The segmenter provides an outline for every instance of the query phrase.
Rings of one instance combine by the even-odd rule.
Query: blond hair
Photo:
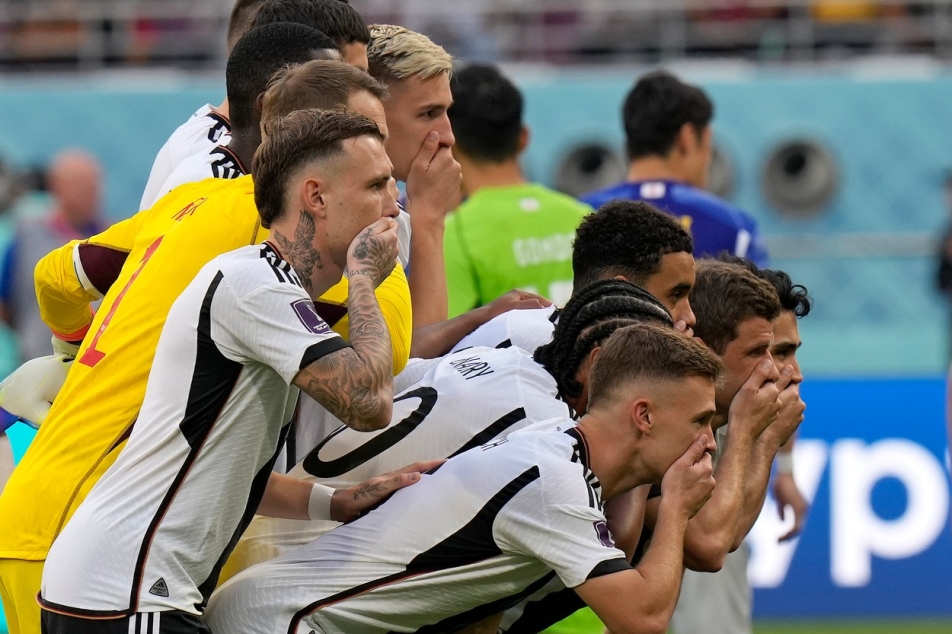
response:
[[[453,66],[453,57],[426,36],[400,26],[375,24],[370,26],[371,36],[367,51],[370,74],[376,79],[386,84],[405,79],[412,76],[418,76],[424,80],[434,77],[442,73],[452,74]]]

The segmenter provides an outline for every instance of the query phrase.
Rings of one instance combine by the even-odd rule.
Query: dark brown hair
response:
[[[672,329],[648,323],[640,323],[619,328],[606,340],[595,359],[591,372],[589,394],[589,405],[597,405],[600,399],[609,397],[618,387],[639,379],[652,380],[676,380],[692,376],[706,377],[716,384],[723,370],[722,362],[712,351],[693,339]]]
[[[387,90],[382,84],[360,69],[340,61],[314,60],[299,65],[286,67],[278,71],[274,76],[263,98],[261,123],[274,118],[284,116],[294,111],[314,108],[323,109],[331,109],[345,106],[350,96],[361,91],[367,91],[382,101],[387,95]]]
[[[689,299],[697,320],[694,331],[716,354],[723,354],[727,345],[737,337],[739,325],[746,320],[757,317],[772,321],[781,313],[781,307],[777,292],[770,283],[758,277],[742,266],[709,259],[701,259],[696,262],[696,280]]]
[[[269,228],[272,222],[283,213],[288,181],[304,165],[344,153],[342,142],[346,139],[369,135],[382,141],[383,137],[377,125],[370,119],[361,115],[333,110],[308,109],[292,112],[286,116],[273,119],[263,126],[264,130],[263,140],[255,154],[252,165],[252,173],[254,177],[255,200],[263,227]]]

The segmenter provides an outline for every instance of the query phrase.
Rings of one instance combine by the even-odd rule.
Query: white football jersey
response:
[[[238,249],[214,259],[200,271],[172,307],[160,337],[140,413],[125,449],[93,488],[51,548],[44,569],[41,598],[48,609],[74,616],[107,617],[173,609],[198,615],[216,583],[222,564],[258,507],[299,391],[290,384],[301,368],[349,345],[322,321],[290,265],[267,243]]]
[[[457,456],[414,485],[401,490],[368,514],[274,560],[249,568],[224,584],[211,598],[205,620],[212,631],[233,634],[271,633],[380,634],[391,632],[452,632],[506,609],[557,576],[568,587],[576,587],[589,579],[630,569],[623,553],[613,545],[601,507],[600,485],[589,467],[584,438],[568,418],[539,429],[524,430]]]
[[[558,310],[554,305],[546,308],[526,310],[512,310],[497,316],[484,324],[465,337],[452,348],[451,353],[470,347],[479,346],[497,348],[518,347],[532,354],[540,346],[552,341],[555,325],[558,320]]]
[[[229,133],[231,128],[228,118],[218,112],[209,103],[200,108],[183,124],[176,129],[159,151],[154,161],[147,184],[140,203],[140,210],[148,209],[167,192],[161,189],[177,166],[189,157],[209,151],[220,143],[224,134]]]
[[[203,149],[199,153],[186,158],[176,166],[158,192],[156,199],[153,204],[174,189],[184,184],[196,182],[212,178],[233,179],[246,175],[249,171],[239,158],[228,146],[231,136],[228,132],[222,136],[220,144],[208,149]]]
[[[395,397],[391,424],[377,432],[359,432],[340,424],[288,473],[292,476],[319,482],[333,488],[348,487],[370,478],[420,461],[447,458],[484,444],[528,425],[549,419],[569,417],[569,408],[557,398],[558,391],[554,378],[522,349],[473,348],[433,360],[417,361],[409,369],[418,379],[407,386],[398,381],[402,389]],[[236,548],[228,568],[241,569],[272,558],[310,541],[338,525],[331,521],[302,521],[256,516]],[[297,423],[305,428],[311,422],[302,415]]]

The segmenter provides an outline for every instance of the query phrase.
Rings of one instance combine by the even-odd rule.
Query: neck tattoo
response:
[[[305,211],[301,209],[298,223],[295,228],[293,242],[278,232],[273,232],[273,237],[286,258],[297,272],[301,282],[308,291],[312,290],[313,284],[312,277],[314,268],[323,269],[322,255],[314,248],[313,241],[316,229],[313,218]]]

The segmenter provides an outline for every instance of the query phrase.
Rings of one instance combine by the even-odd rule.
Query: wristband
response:
[[[792,476],[794,465],[792,451],[785,451],[776,453],[775,463],[776,469],[778,474],[788,475]]]
[[[78,353],[80,345],[77,343],[72,343],[62,340],[55,336],[51,337],[51,344],[55,354],[63,355],[74,359]]]
[[[308,515],[311,520],[331,520],[330,510],[331,504],[331,499],[334,493],[334,489],[320,484],[314,484],[309,495],[308,506]]]

